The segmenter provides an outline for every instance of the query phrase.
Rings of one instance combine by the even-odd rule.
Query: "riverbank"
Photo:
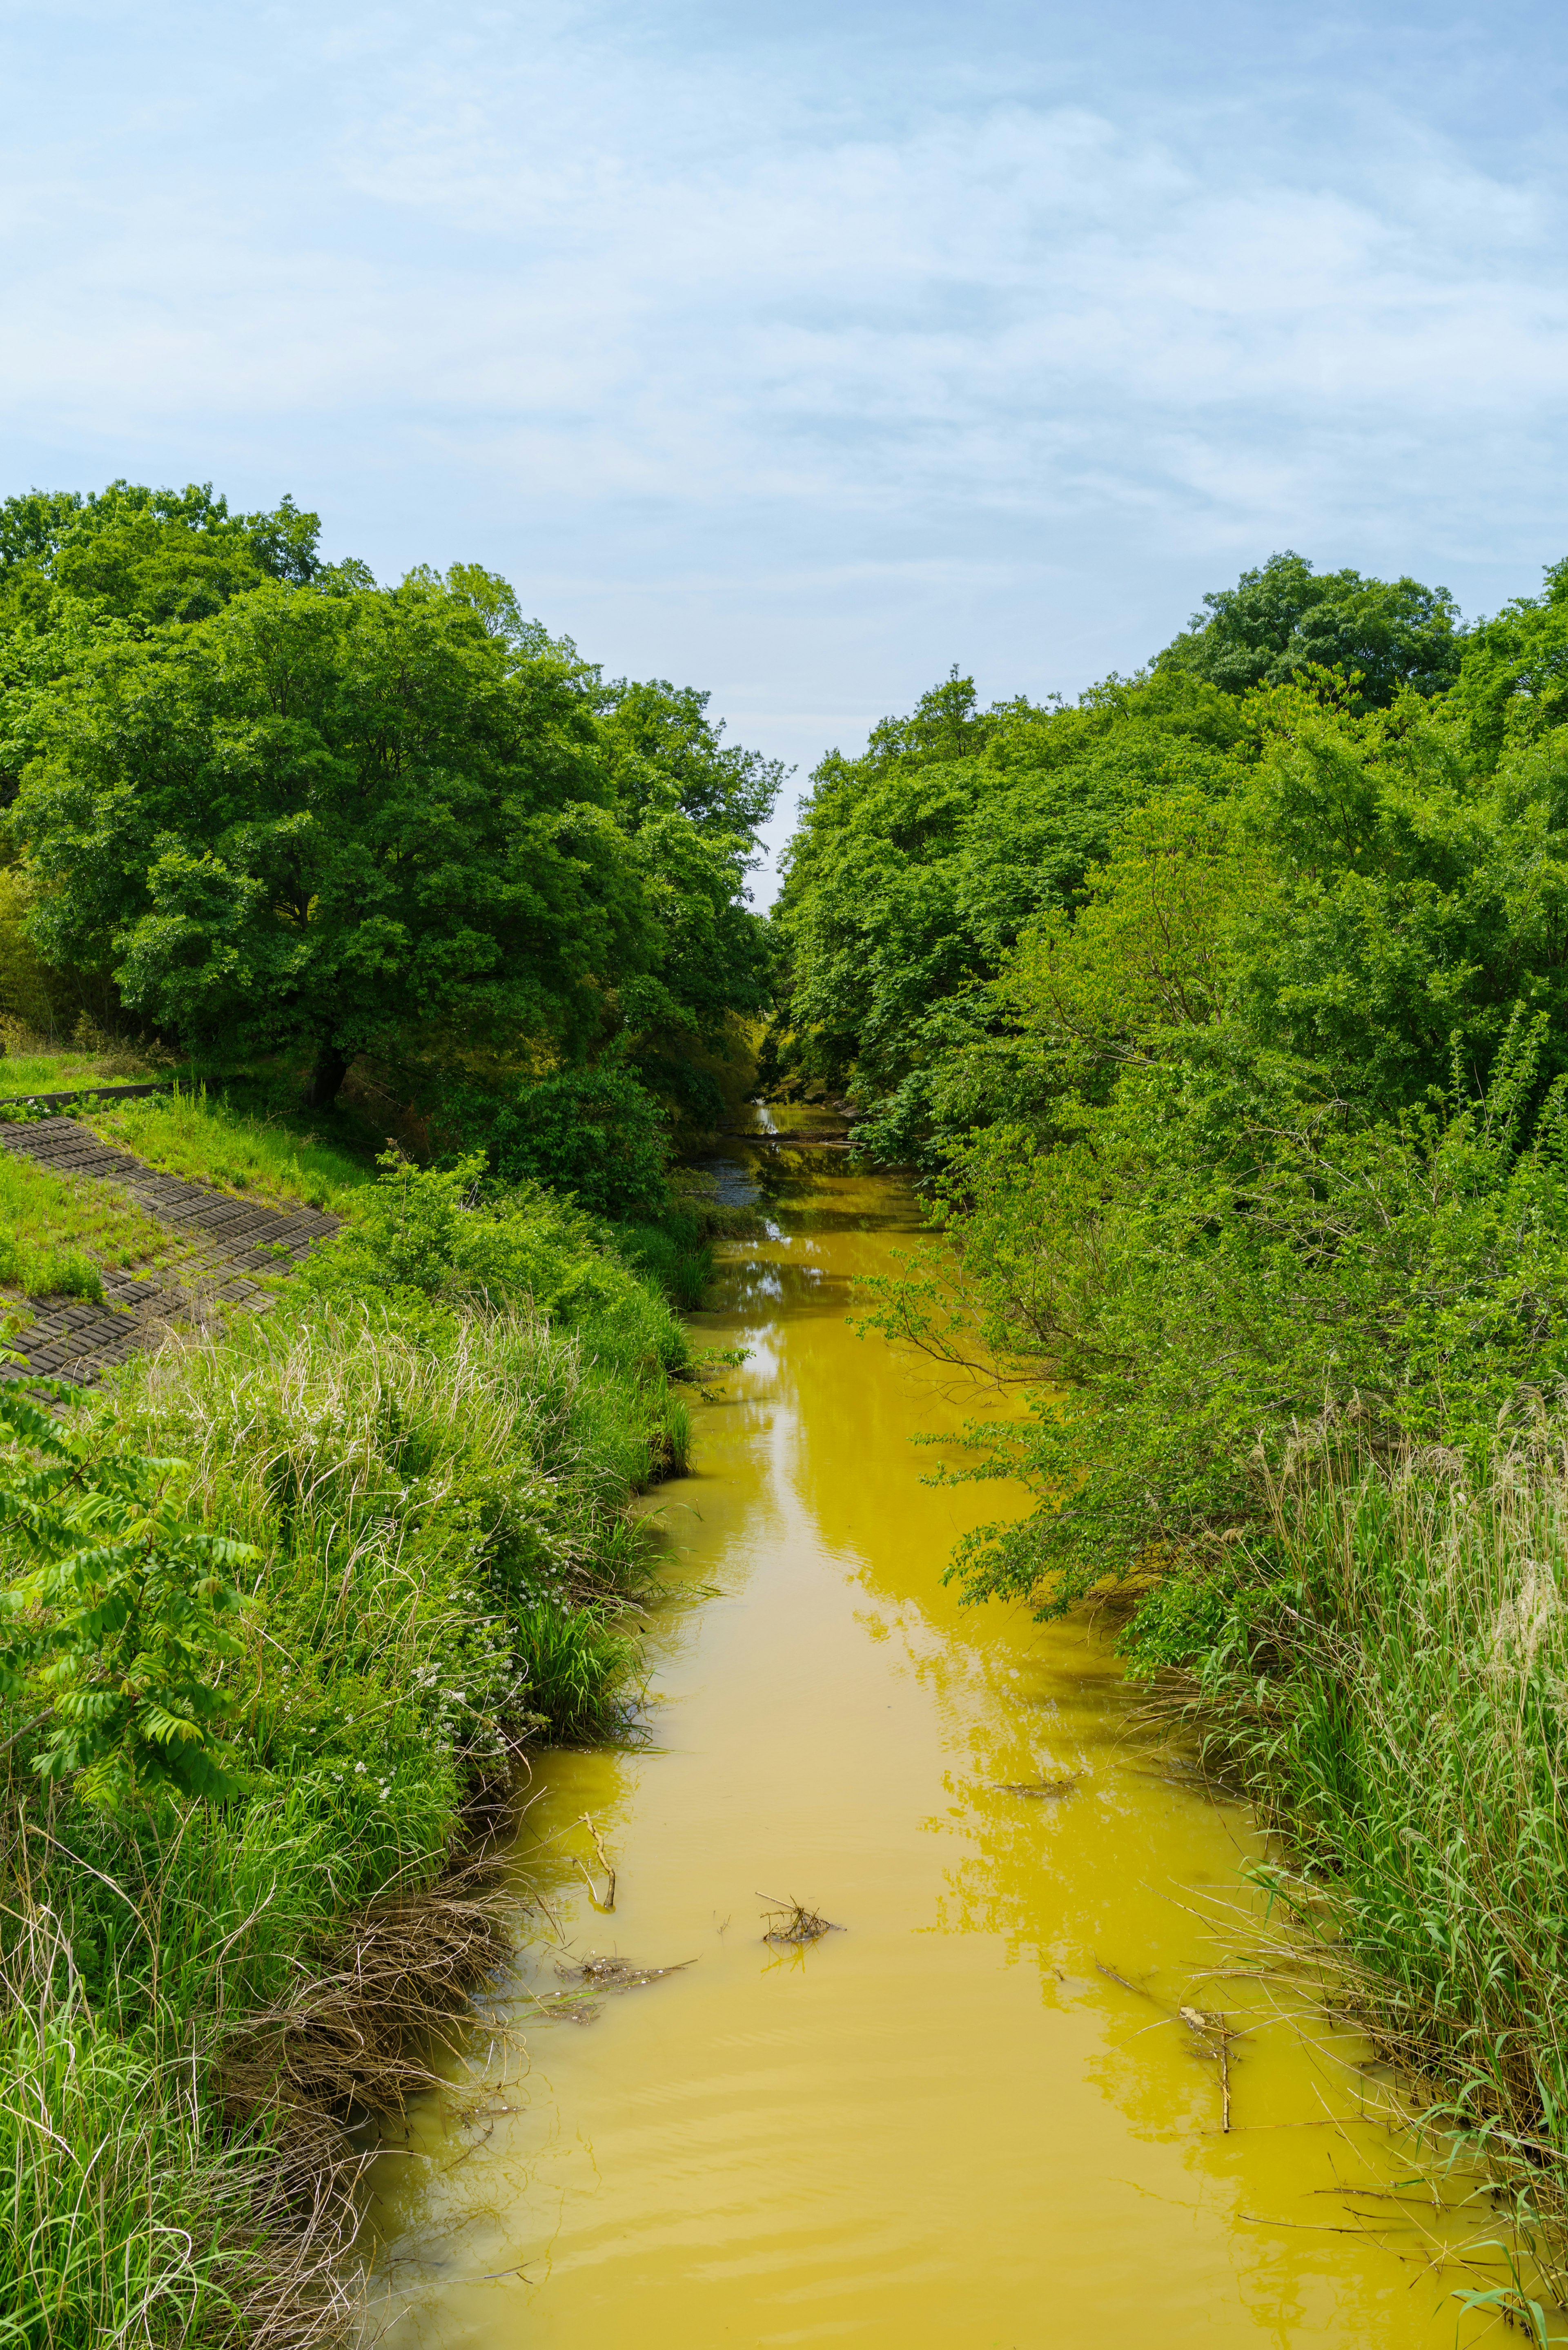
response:
[[[348,2316],[365,2119],[407,2096],[505,1948],[504,1910],[473,1867],[523,1737],[579,1735],[612,1718],[649,1548],[627,1505],[634,1493],[684,1465],[690,1342],[664,1300],[586,1222],[536,1192],[475,1210],[462,1180],[391,1166],[333,1201],[348,1217],[340,1236],[215,1335],[191,1326],[120,1369],[62,1425],[15,1423],[4,1466],[11,1558],[26,1549],[22,1464],[40,1440],[67,1446],[57,1491],[101,1496],[88,1570],[64,1584],[15,1585],[5,1726],[5,2098],[0,2126],[0,2265],[10,2339],[55,2350],[204,2340],[300,2345],[337,2336]],[[32,1568],[47,1578],[70,1549],[59,1503],[34,1529]],[[103,1550],[127,1507],[155,1512],[134,1549]],[[213,1147],[244,1151],[244,1126],[212,1109]],[[186,1174],[200,1119],[189,1104],[173,1121]],[[137,1700],[123,1724],[104,1705],[121,1688]],[[67,1767],[41,1782],[34,1766],[54,1752]],[[270,1196],[260,1167],[247,1196]]]
[[[1485,2333],[1449,2296],[1497,2272],[1427,2265],[1493,2225],[1491,2218],[1394,2200],[1414,2149],[1376,2118],[1394,2106],[1366,2043],[1325,2018],[1304,1981],[1262,1981],[1251,1947],[1262,1913],[1240,1872],[1268,1851],[1242,1804],[1212,1797],[1145,1732],[1107,1640],[1080,1622],[1037,1628],[1023,1611],[964,1609],[941,1576],[954,1540],[998,1504],[998,1488],[929,1490],[921,1471],[958,1461],[967,1399],[850,1328],[854,1283],[888,1269],[920,1225],[908,1192],[836,1164],[772,1191],[773,1238],[725,1247],[701,1337],[751,1353],[694,1415],[694,1475],[656,1501],[666,1532],[665,1597],[649,1638],[648,1739],[537,1756],[511,1879],[532,1924],[491,2008],[517,2042],[460,2064],[389,2140],[376,2173],[380,2251],[366,2333],[391,2350],[560,2350],[846,2338],[882,2349],[1155,2338],[1227,2349],[1282,2340],[1441,2350]],[[804,1950],[763,1943],[772,1899],[802,1899],[840,1929]],[[1231,2129],[1210,2018],[1229,2028]]]

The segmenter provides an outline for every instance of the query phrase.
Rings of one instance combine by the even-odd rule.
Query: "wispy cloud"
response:
[[[292,1],[229,18],[109,6],[6,19],[14,129],[0,176],[7,280],[0,381],[14,471],[88,481],[106,471],[219,473],[247,496],[290,485],[381,567],[470,551],[514,571],[531,598],[615,663],[705,677],[799,750],[834,708],[850,731],[958,653],[996,690],[1067,685],[1147,653],[1204,588],[1287,540],[1324,557],[1437,572],[1473,602],[1526,584],[1568,536],[1561,490],[1568,335],[1562,179],[1540,90],[1513,144],[1497,138],[1490,85],[1462,19],[1414,37],[1394,16],[1358,19],[1355,74],[1329,26],[1290,47],[1272,10],[1238,8],[1223,42],[1196,43],[1215,16],[1113,7],[1087,35],[1082,11],[819,12],[736,26],[734,11],[338,5],[313,13]],[[1527,11],[1511,25],[1521,63],[1541,27]]]

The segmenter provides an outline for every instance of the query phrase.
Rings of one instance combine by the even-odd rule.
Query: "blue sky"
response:
[[[1147,658],[1210,589],[1278,547],[1449,586],[1468,612],[1493,608],[1568,550],[1568,293],[1562,19],[1542,6],[1297,13],[1273,5],[156,5],[0,6],[7,131],[0,165],[5,258],[0,373],[6,488],[210,479],[247,506],[288,491],[323,514],[326,545],[393,577],[416,561],[481,560],[513,578],[526,607],[609,670],[704,684],[736,736],[806,768],[959,662],[985,695],[1065,691]]]

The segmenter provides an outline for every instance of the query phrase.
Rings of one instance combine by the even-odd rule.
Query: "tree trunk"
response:
[[[332,1108],[349,1066],[349,1058],[336,1045],[322,1044],[305,1090],[305,1106],[312,1110]]]

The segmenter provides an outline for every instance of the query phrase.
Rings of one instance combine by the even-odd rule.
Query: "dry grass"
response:
[[[410,2097],[439,2085],[439,2059],[456,2054],[475,2024],[472,1995],[504,1965],[512,1948],[509,1928],[519,1905],[493,1861],[474,1859],[428,1890],[391,1894],[373,1903],[350,1926],[317,1972],[269,2010],[252,2015],[222,2035],[221,2074],[226,2106],[237,2120],[276,2110],[292,2128],[298,2116],[312,2146],[325,2143],[324,2128],[344,2132],[358,2116],[403,2114]]]

